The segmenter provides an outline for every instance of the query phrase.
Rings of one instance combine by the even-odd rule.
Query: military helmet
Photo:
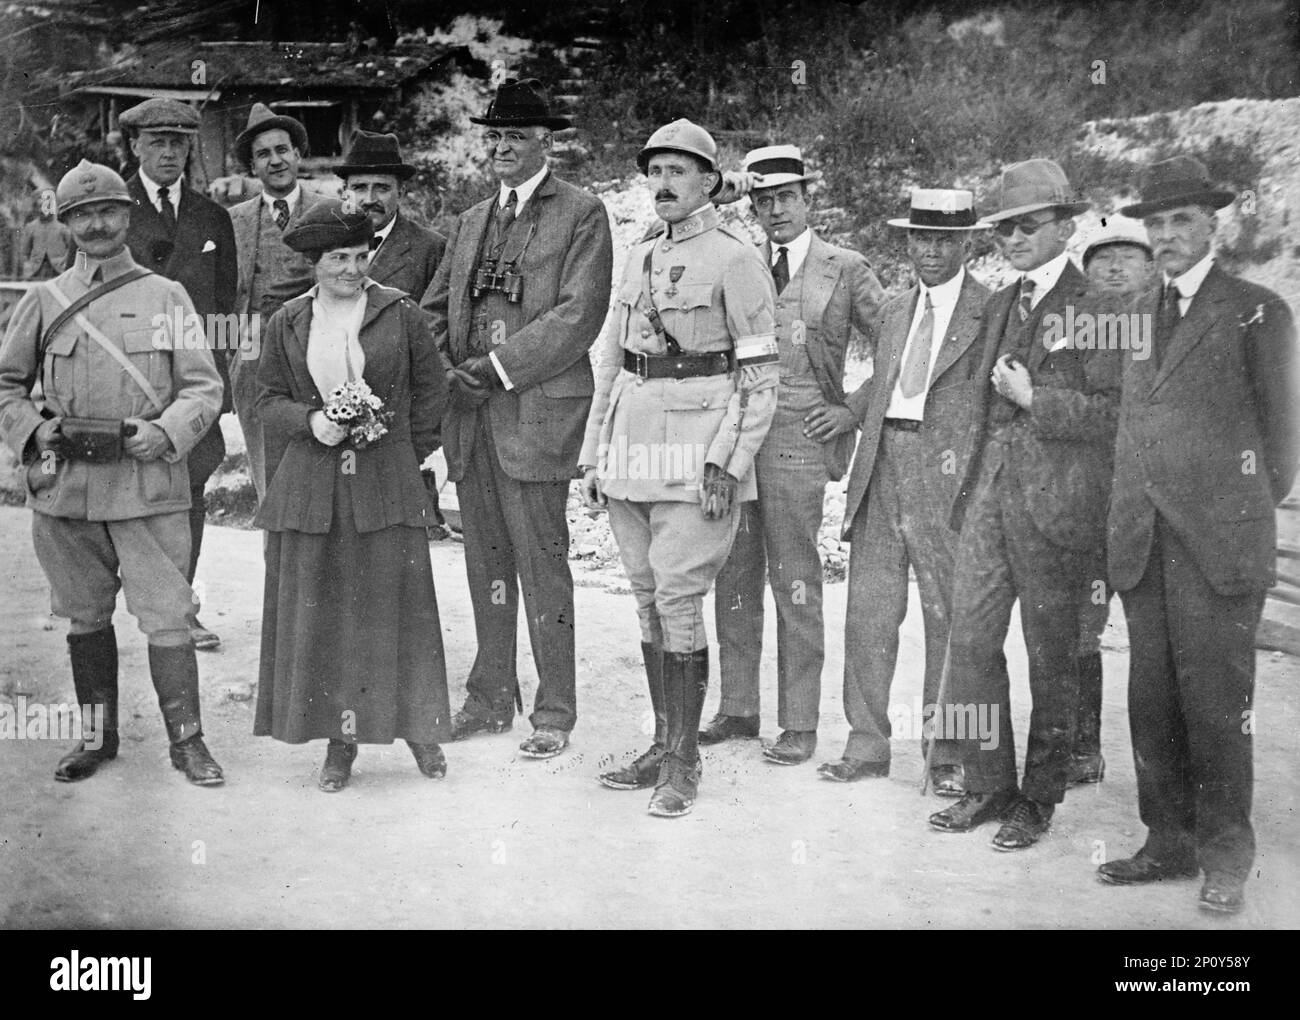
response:
[[[71,210],[93,202],[112,201],[129,205],[133,204],[123,178],[109,167],[99,164],[95,164],[83,159],[79,164],[63,176],[55,191],[59,219],[63,218]]]
[[[684,118],[672,122],[655,131],[637,157],[637,164],[642,173],[647,173],[650,158],[661,152],[671,151],[688,153],[706,161],[712,171],[718,174],[718,179],[710,194],[715,196],[722,186],[721,170],[718,163],[716,142],[706,130]]]

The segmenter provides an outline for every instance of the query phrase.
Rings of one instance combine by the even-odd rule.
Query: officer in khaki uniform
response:
[[[749,240],[724,229],[710,200],[723,186],[713,138],[696,124],[680,119],[655,132],[637,158],[666,229],[633,247],[616,290],[616,308],[601,343],[596,388],[580,457],[588,506],[608,505],[611,525],[637,602],[644,660],[656,719],[655,744],[627,767],[601,775],[601,783],[620,790],[655,786],[649,813],[668,817],[687,813],[694,802],[699,783],[698,726],[708,679],[708,654],[702,602],[732,547],[737,521],[737,502],[757,498],[753,463],[775,413],[778,376],[772,277]]]
[[[185,578],[190,544],[187,454],[216,420],[222,402],[222,381],[207,350],[186,350],[169,325],[195,314],[184,286],[138,267],[126,245],[132,202],[124,181],[113,169],[83,161],[63,178],[56,191],[59,216],[70,227],[79,250],[73,268],[27,292],[16,307],[0,353],[0,435],[27,467],[27,505],[33,509],[34,548],[51,587],[53,612],[72,621],[68,639],[75,690],[81,706],[103,706],[103,723],[58,764],[56,780],[83,780],[117,754],[117,644],[112,622],[118,588],[125,589],[127,607],[148,637],[149,667],[171,743],[171,762],[197,785],[218,785],[224,776],[202,741],[197,666],[189,622],[193,593]],[[39,404],[31,396],[38,381],[45,396]]]

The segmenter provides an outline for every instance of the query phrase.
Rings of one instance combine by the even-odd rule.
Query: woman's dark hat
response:
[[[359,208],[336,199],[328,199],[311,206],[283,235],[284,243],[298,252],[327,251],[339,248],[368,244],[374,232],[369,217]]]
[[[469,117],[471,123],[490,126],[541,126],[556,130],[571,127],[569,118],[552,114],[543,92],[541,82],[534,77],[522,80],[510,79],[501,84],[484,117]]]
[[[255,103],[250,111],[245,130],[238,135],[234,144],[235,155],[243,165],[251,167],[251,146],[257,136],[267,131],[279,129],[287,132],[293,144],[299,151],[302,156],[308,155],[308,138],[306,129],[302,123],[291,117],[275,114],[265,104]]]
[[[1140,219],[1156,212],[1188,205],[1207,205],[1217,210],[1232,204],[1236,197],[1233,192],[1217,187],[1210,181],[1207,169],[1201,162],[1190,156],[1180,155],[1151,165],[1143,173],[1140,190],[1141,201],[1119,209],[1122,215]]]
[[[397,135],[391,133],[383,134],[357,130],[353,135],[342,163],[332,168],[334,173],[345,180],[352,174],[375,174],[392,175],[403,181],[416,173],[418,168],[402,161]]]

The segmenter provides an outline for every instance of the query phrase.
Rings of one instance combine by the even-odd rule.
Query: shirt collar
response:
[[[1190,299],[1198,292],[1213,264],[1214,253],[1212,249],[1199,261],[1179,276],[1171,279],[1166,275],[1164,279],[1166,283],[1172,282],[1176,287],[1180,296],[1185,299]]]
[[[501,182],[498,198],[498,208],[504,207],[507,203],[509,191],[513,190],[516,194],[516,217],[521,214],[525,206],[545,177],[549,170],[549,166],[544,164],[542,168],[533,176],[519,185],[512,188]]]
[[[790,241],[783,244],[772,244],[772,263],[775,264],[779,248],[786,247],[788,254],[788,262],[792,267],[797,264],[801,264],[807,257],[813,235],[812,229],[806,227],[804,231]],[[794,274],[793,267],[790,273]]]
[[[283,200],[287,202],[290,215],[293,214],[301,198],[301,185],[296,183],[293,190]],[[268,211],[274,214],[274,202],[278,200],[263,190],[262,197]]]
[[[928,293],[932,307],[946,307],[955,304],[959,297],[965,276],[965,269],[963,265],[954,276],[949,280],[933,287],[928,287],[922,281],[920,285],[920,299],[922,303]]]
[[[1034,284],[1032,303],[1037,304],[1038,300],[1054,288],[1069,261],[1068,251],[1061,254],[1044,264],[1022,275],[1022,279],[1029,278]]]
[[[139,177],[151,204],[157,209],[159,203],[159,184],[152,179],[140,168]],[[181,190],[181,179],[179,178],[173,184],[168,186],[168,199],[173,206],[173,210],[178,210]]]
[[[380,243],[384,242],[394,229],[401,212],[396,212],[384,227],[379,229],[374,232],[374,236],[379,239]]]
[[[680,242],[701,234],[718,226],[720,222],[720,217],[716,208],[711,202],[707,202],[684,219],[668,226],[668,234],[672,241]]]
[[[73,270],[75,278],[88,288],[93,285],[95,273],[99,270],[100,282],[107,282],[135,268],[137,264],[131,254],[129,247],[124,247],[122,251],[112,257],[100,260],[89,257],[84,251],[78,250]]]

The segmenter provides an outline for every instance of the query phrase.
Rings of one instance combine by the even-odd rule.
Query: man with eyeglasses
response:
[[[552,114],[537,79],[509,80],[500,86],[484,117],[469,120],[485,127],[483,142],[499,187],[496,194],[461,214],[453,228],[443,259],[421,302],[446,365],[451,402],[441,428],[450,481],[455,481],[462,515],[466,565],[478,644],[463,708],[453,716],[453,740],[511,729],[516,708],[522,709],[516,669],[516,633],[520,585],[538,677],[531,734],[519,747],[524,757],[551,758],[564,751],[576,720],[574,594],[568,559],[566,505],[594,389],[588,352],[598,335],[608,307],[612,266],[612,243],[605,206],[595,197],[555,177],[546,163],[554,131],[569,127],[569,119]]]
[[[973,399],[969,441],[972,453],[953,508],[954,525],[961,528],[955,571],[948,685],[935,726],[941,736],[959,741],[967,795],[929,818],[932,828],[962,833],[996,817],[1002,819],[993,847],[1008,852],[1033,846],[1045,834],[1068,783],[1079,684],[1076,657],[1079,598],[1103,546],[1122,352],[1102,349],[1082,335],[1063,334],[1063,322],[1087,323],[1119,302],[1088,292],[1087,280],[1069,259],[1065,247],[1075,228],[1073,217],[1089,205],[1075,199],[1063,170],[1051,160],[1035,159],[1005,167],[1000,180],[998,211],[985,219],[1019,278],[992,296],[984,309],[981,337],[982,360]],[[1018,785],[1004,645],[1012,607],[1018,599],[1027,652],[1032,706],[1023,781]]]

